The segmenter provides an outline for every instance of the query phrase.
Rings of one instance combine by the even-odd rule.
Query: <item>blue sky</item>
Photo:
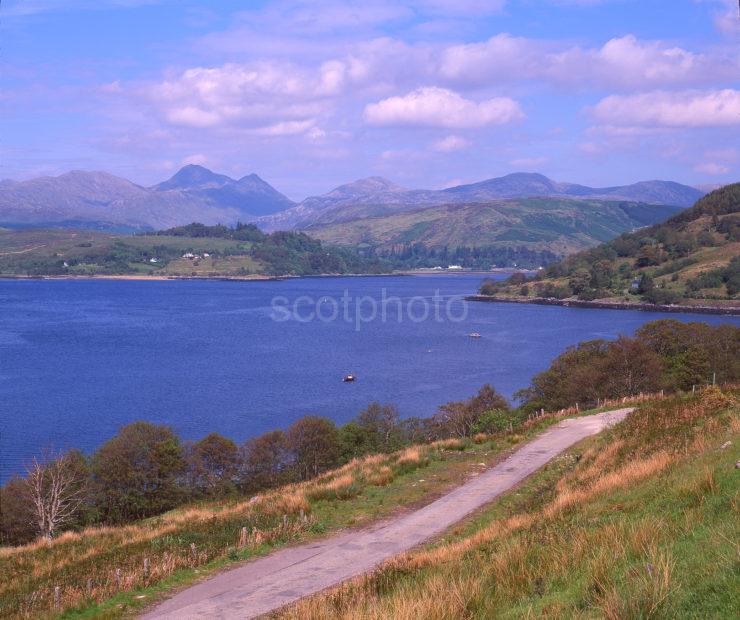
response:
[[[696,185],[738,181],[740,166],[740,22],[736,0],[364,0],[284,0],[259,2],[158,0],[4,0],[0,12],[0,177],[21,179],[79,169],[110,171],[147,186],[168,177],[185,163],[198,163],[235,177],[255,172],[294,199],[325,192],[342,182],[378,174],[404,186],[438,188],[523,170],[540,172],[559,180],[606,186],[659,177]]]

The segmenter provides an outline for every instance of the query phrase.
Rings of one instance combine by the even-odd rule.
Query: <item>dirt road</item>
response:
[[[145,620],[156,619],[180,620],[193,619],[243,619],[258,616],[371,570],[382,562],[439,534],[477,509],[485,505],[530,475],[560,453],[581,440],[623,419],[633,409],[627,408],[585,417],[564,420],[520,448],[507,459],[419,510],[385,521],[363,530],[339,534],[321,541],[285,549],[230,570],[181,592],[143,616]]]

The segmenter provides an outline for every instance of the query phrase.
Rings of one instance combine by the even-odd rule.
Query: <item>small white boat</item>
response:
[[[354,382],[356,379],[355,375],[351,374],[344,375],[343,382]]]
[[[467,335],[471,338],[480,338],[482,337],[480,333],[476,332],[472,332]]]

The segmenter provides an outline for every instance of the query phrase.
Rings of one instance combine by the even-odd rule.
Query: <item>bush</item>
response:
[[[643,299],[649,303],[661,305],[670,305],[675,304],[683,297],[677,291],[668,289],[654,288],[643,295]]]

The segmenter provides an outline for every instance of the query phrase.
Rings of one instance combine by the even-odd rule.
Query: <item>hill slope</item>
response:
[[[308,198],[292,209],[260,219],[260,225],[269,230],[295,228],[303,228],[314,225],[336,223],[364,217],[382,215],[432,206],[473,203],[513,198],[543,197],[618,200],[687,207],[697,200],[705,193],[695,188],[668,181],[647,181],[630,185],[605,188],[595,188],[569,183],[556,182],[540,174],[530,173],[513,173],[506,176],[440,190],[408,190],[380,177],[371,177],[341,186],[324,195]]]
[[[298,232],[265,234],[252,225],[240,225],[234,228],[194,224],[150,234],[118,235],[86,230],[60,229],[0,230],[0,276],[72,276],[117,275],[166,277],[237,277],[307,275],[330,273],[376,273],[386,270],[379,261],[360,257],[348,250],[323,246],[321,242]]]
[[[22,182],[4,181],[0,183],[0,224],[41,226],[46,225],[106,229],[154,229],[200,221],[209,224],[225,223],[232,224],[240,220],[247,221],[291,207],[295,204],[254,174],[235,180],[223,175],[219,175],[199,166],[186,166],[170,179],[151,188],[145,188],[105,172],[74,171],[55,177],[43,177]]]
[[[328,243],[351,246],[390,258],[407,258],[410,254],[428,258],[430,267],[436,261],[459,261],[468,266],[490,267],[493,262],[503,267],[512,264],[538,266],[611,239],[624,232],[665,219],[676,211],[673,207],[609,201],[553,198],[532,198],[494,201],[478,204],[457,204],[432,207],[326,225],[316,225],[306,229],[308,234]]]
[[[548,267],[532,284],[522,288],[521,278],[500,285],[489,283],[480,291],[486,294],[508,296],[512,295],[566,298],[576,297],[585,300],[603,299],[636,300],[666,304],[692,300],[737,300],[740,294],[740,182],[716,190],[701,199],[693,206],[675,215],[663,223],[623,235],[596,248],[576,254]]]
[[[737,394],[709,388],[700,398],[682,397],[646,404],[615,429],[568,452],[545,471],[536,474],[513,495],[508,496],[454,530],[436,544],[396,558],[370,574],[281,611],[276,617],[285,619],[406,618],[719,618],[736,616],[739,583],[735,556],[738,535],[736,461],[740,456],[737,440],[740,423]]]

